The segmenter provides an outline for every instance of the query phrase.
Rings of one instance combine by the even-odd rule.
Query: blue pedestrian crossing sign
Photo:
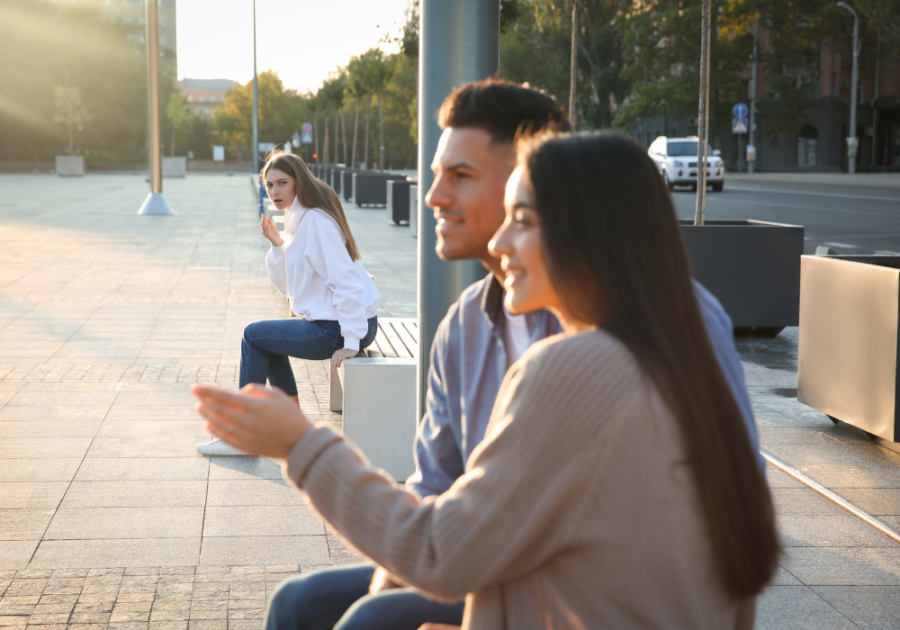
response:
[[[301,143],[304,144],[312,144],[313,142],[313,134],[310,132],[303,132],[301,136]]]
[[[736,135],[744,135],[748,133],[748,126],[746,118],[733,118],[732,123],[732,133]]]
[[[747,105],[743,103],[739,103],[734,106],[732,112],[734,118],[747,118],[749,111]]]

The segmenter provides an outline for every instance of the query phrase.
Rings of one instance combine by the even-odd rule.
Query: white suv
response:
[[[698,137],[676,138],[669,138],[661,136],[656,138],[649,148],[648,153],[655,163],[670,190],[679,185],[690,185],[692,190],[696,190],[697,184]],[[720,152],[716,150],[708,153],[707,162],[707,182],[715,192],[722,192],[724,185],[724,163],[720,156]]]

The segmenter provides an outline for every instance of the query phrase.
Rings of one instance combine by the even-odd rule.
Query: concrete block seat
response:
[[[417,424],[416,403],[416,384],[418,341],[417,320],[400,318],[380,318],[375,342],[355,358],[345,360],[339,370],[330,372],[330,406],[333,411],[343,411],[343,434],[361,450],[373,465],[382,469],[398,481],[404,481],[414,472],[413,447]]]

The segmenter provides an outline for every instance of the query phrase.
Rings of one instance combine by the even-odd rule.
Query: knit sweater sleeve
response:
[[[630,356],[620,344],[604,333],[594,331],[591,344],[570,338],[533,347],[507,376],[498,397],[487,436],[470,458],[466,472],[444,495],[422,499],[385,478],[367,464],[362,456],[325,427],[318,427],[298,442],[286,462],[286,476],[305,491],[314,508],[358,549],[404,581],[440,598],[454,598],[532,571],[564,547],[586,495],[583,488],[602,465],[591,445],[613,425],[624,400],[631,398],[637,373]]]

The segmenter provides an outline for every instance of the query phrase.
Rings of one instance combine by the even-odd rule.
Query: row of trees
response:
[[[4,0],[4,18],[0,23],[0,160],[45,159],[73,148],[94,161],[142,161],[146,155],[146,89],[142,26],[105,21],[91,5],[34,0]],[[695,117],[697,103],[701,0],[578,0],[578,66],[575,111],[580,128],[632,128],[646,116]],[[285,144],[306,121],[314,123],[315,151],[320,160],[384,167],[413,167],[416,156],[416,90],[418,59],[418,9],[414,3],[400,32],[384,40],[400,45],[398,54],[386,54],[377,46],[336,69],[316,91],[303,94],[286,88],[273,70],[260,74],[260,141]],[[849,56],[851,21],[834,3],[821,0],[717,0],[714,4],[712,38],[711,124],[714,130],[726,131],[732,103],[746,98],[748,60],[755,41],[760,41],[760,58],[765,70],[767,97],[759,106],[769,134],[789,132],[810,102],[810,82],[815,80],[815,63],[820,43],[830,39]],[[572,0],[501,0],[500,76],[547,90],[568,106]],[[251,83],[234,87],[213,118],[189,112],[175,82],[175,59],[167,52],[162,61],[163,135],[171,152],[210,159],[213,144],[224,144],[229,158],[250,159]],[[852,0],[863,19],[861,33],[878,27],[882,49],[900,50],[900,0]],[[879,51],[867,41],[862,52],[863,64]]]

